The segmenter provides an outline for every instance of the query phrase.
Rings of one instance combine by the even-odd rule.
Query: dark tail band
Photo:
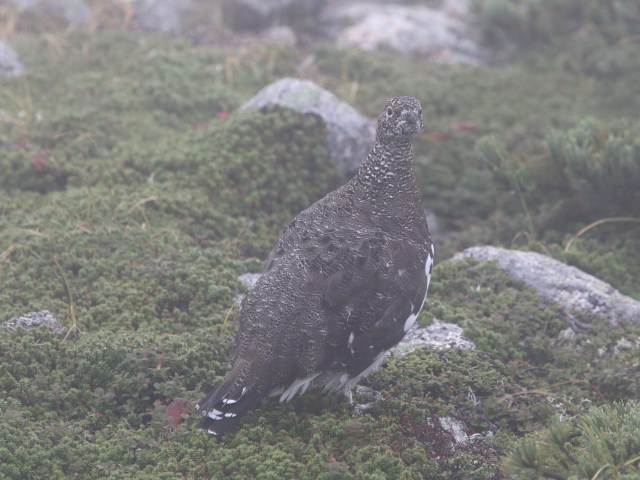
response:
[[[253,391],[246,387],[235,388],[226,382],[223,382],[210,392],[197,404],[197,410],[203,417],[198,427],[213,435],[221,435],[234,428],[242,416],[257,405],[263,396]]]

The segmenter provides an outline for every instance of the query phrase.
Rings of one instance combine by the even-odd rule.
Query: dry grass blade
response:
[[[591,479],[592,480],[596,480],[602,472],[609,468],[614,468],[612,465],[608,464],[601,466]]]
[[[128,211],[129,214],[133,212],[134,210],[147,203],[153,201],[157,201],[159,197],[153,196],[145,198],[144,198],[138,201],[131,206]]]
[[[0,9],[0,25],[3,25],[0,29],[0,37],[7,38],[14,34],[16,30],[16,26],[18,23],[20,14],[19,10],[14,7],[2,6]]]
[[[75,306],[68,281],[64,272],[57,258],[53,256],[53,260],[61,276],[65,290],[68,300],[68,306],[69,316],[71,320],[71,325],[68,330],[62,341],[65,341],[70,334],[74,331],[83,332],[78,325],[78,321]]]
[[[598,220],[584,227],[575,234],[567,243],[564,249],[564,252],[568,252],[574,241],[582,235],[593,228],[605,223],[619,222],[636,223],[640,223],[640,219],[632,217],[611,217]]]
[[[158,198],[155,195],[150,197],[144,198],[136,202],[133,206],[128,209],[128,213],[131,214],[135,210],[139,210],[144,218],[144,222],[142,225],[143,229],[150,225],[149,219],[145,210],[142,206],[147,203],[153,201],[157,201]]]
[[[11,233],[27,233],[32,235],[41,237],[48,238],[48,236],[34,229],[20,228],[10,228],[6,230],[2,233],[8,234]]]
[[[235,302],[227,311],[227,312],[223,321],[223,322],[218,329],[218,337],[220,337],[221,336],[225,326],[227,323],[232,313],[236,307],[236,306]]]
[[[1,253],[0,254],[0,261],[6,261],[13,252],[20,249],[25,247],[27,245],[21,244],[14,244],[12,245],[11,245]]]

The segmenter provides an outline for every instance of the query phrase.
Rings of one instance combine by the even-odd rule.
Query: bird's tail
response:
[[[264,396],[246,386],[236,386],[234,380],[227,378],[220,384],[210,392],[196,405],[196,409],[203,417],[198,427],[211,434],[216,435],[220,435],[234,428],[241,416],[255,407]]]

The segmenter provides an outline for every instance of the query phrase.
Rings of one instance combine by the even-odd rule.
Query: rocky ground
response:
[[[0,479],[101,478],[359,479],[638,478],[640,454],[640,161],[639,8],[632,2],[569,0],[563,3],[447,0],[434,1],[191,0],[119,1],[11,0],[0,6],[0,324]],[[426,128],[416,143],[416,170],[437,251],[429,298],[415,329],[355,392],[356,406],[314,390],[284,406],[267,400],[235,432],[216,440],[197,430],[190,416],[195,401],[225,374],[233,350],[234,304],[254,278],[279,231],[289,218],[351,175],[372,140],[374,118],[388,96],[415,95],[424,105]]]

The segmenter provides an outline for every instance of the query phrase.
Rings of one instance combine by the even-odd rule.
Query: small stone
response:
[[[241,275],[237,278],[239,282],[246,286],[248,290],[252,289],[262,274],[258,273],[246,273]],[[236,306],[240,306],[246,294],[237,294],[235,300]]]
[[[421,348],[436,350],[457,349],[476,349],[475,343],[463,337],[463,329],[457,325],[443,322],[439,320],[435,319],[433,323],[427,327],[414,327],[408,331],[403,340],[393,350],[394,354],[399,355],[405,355]]]
[[[18,58],[16,52],[3,42],[0,39],[0,75],[11,76],[18,76],[24,73],[24,67]]]
[[[638,341],[634,342],[630,341],[630,340],[623,337],[618,340],[616,344],[613,348],[614,354],[621,353],[619,352],[632,350],[638,348]]]
[[[296,36],[294,31],[290,27],[284,26],[276,26],[269,28],[259,34],[258,39],[262,45],[266,45],[283,48],[286,47],[294,47],[296,44]]]
[[[356,392],[360,395],[365,397],[369,399],[370,403],[358,404],[355,406],[356,412],[360,415],[369,410],[380,400],[382,399],[382,395],[378,392],[369,387],[363,386],[361,385],[356,388]]]
[[[58,333],[64,331],[65,329],[48,310],[43,310],[38,312],[30,312],[18,317],[12,317],[7,321],[2,323],[3,327],[9,330],[16,330],[17,326],[26,330],[30,330],[41,326],[45,326]]]
[[[244,274],[243,274],[238,277],[238,281],[239,281],[245,285],[250,289],[252,288],[259,279],[261,275],[260,273],[246,273]]]
[[[465,430],[466,428],[464,423],[450,416],[442,417],[438,419],[442,428],[446,431],[451,434],[455,443],[459,443],[467,441],[469,438]]]

